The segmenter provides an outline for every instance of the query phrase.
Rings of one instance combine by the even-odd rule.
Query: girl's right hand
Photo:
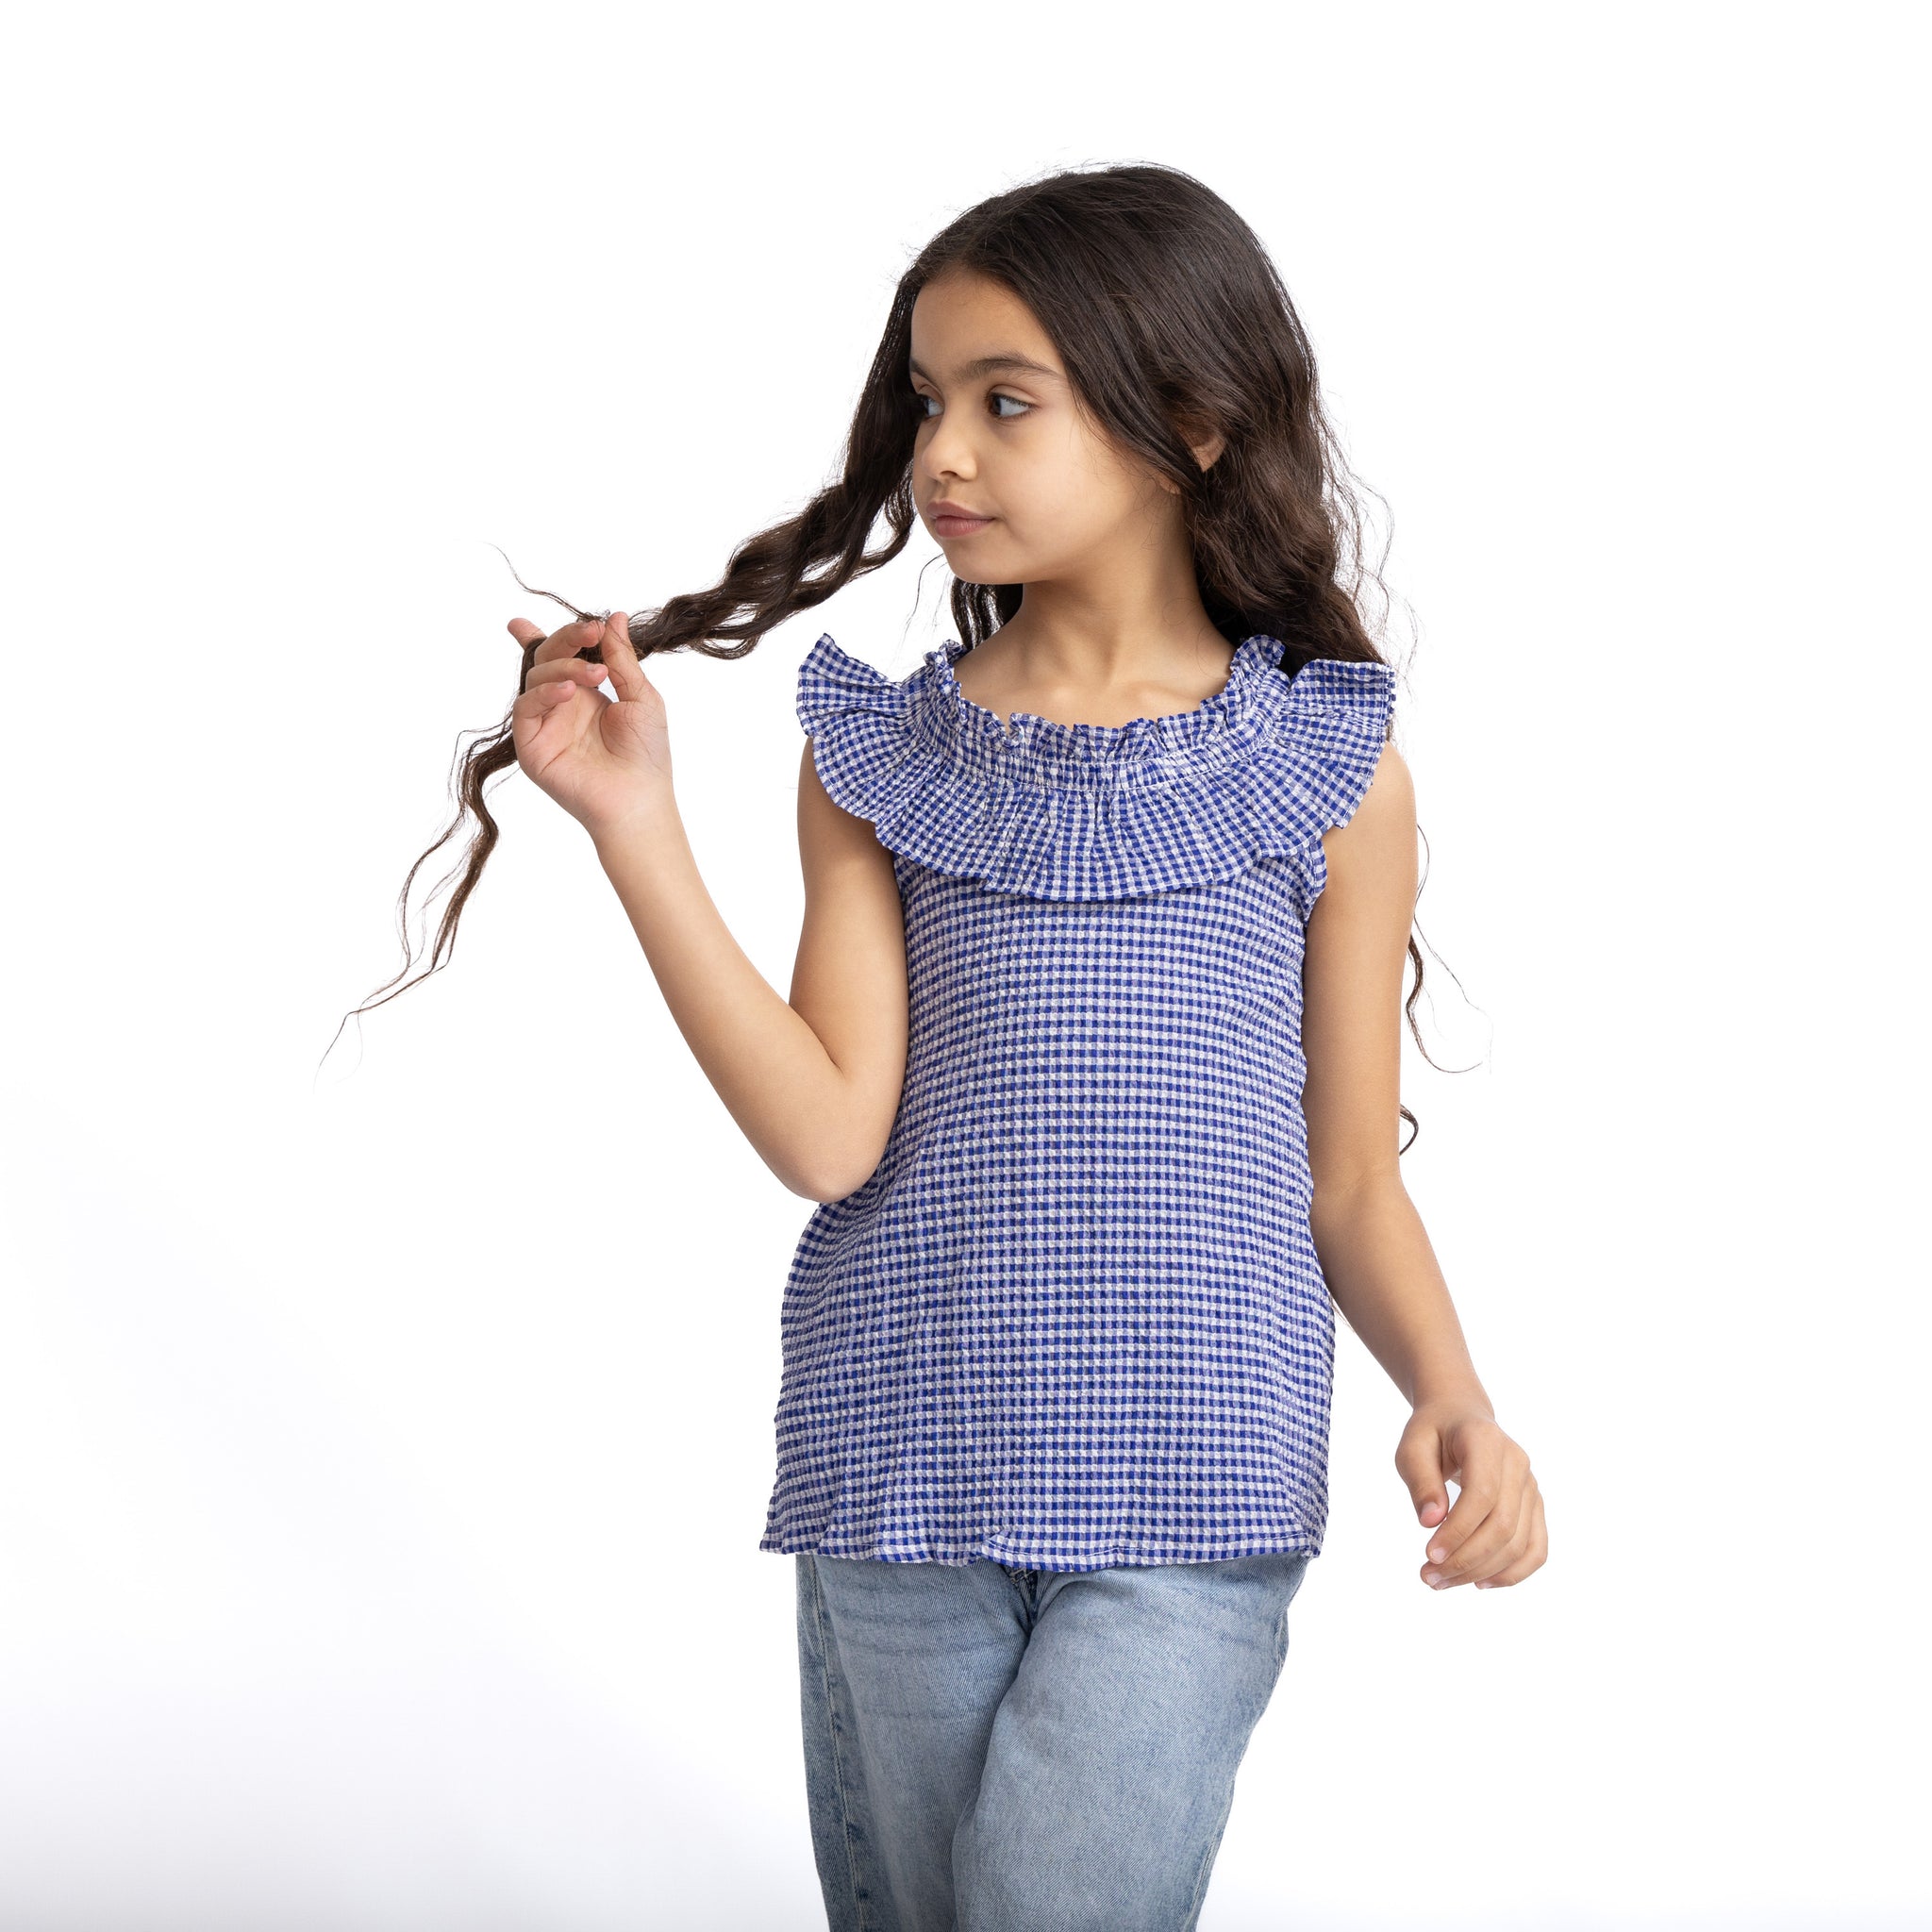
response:
[[[541,637],[525,687],[510,713],[518,765],[533,781],[597,838],[621,822],[668,802],[672,786],[672,761],[664,700],[646,677],[629,641],[627,613],[616,610],[608,619],[574,622],[546,636],[528,620],[512,619],[508,627],[521,647]],[[600,644],[604,663],[579,658],[578,650]],[[618,694],[614,702],[597,688],[607,677]]]

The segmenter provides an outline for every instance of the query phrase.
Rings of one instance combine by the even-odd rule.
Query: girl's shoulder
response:
[[[1066,724],[1017,712],[1010,723],[964,696],[952,668],[967,647],[950,639],[896,679],[846,652],[826,633],[815,641],[798,672],[796,708],[822,784],[837,805],[872,824],[882,844],[935,871],[975,877],[998,890],[1043,898],[1106,898],[1158,892],[1235,876],[1264,857],[1293,857],[1352,815],[1374,776],[1393,711],[1395,671],[1379,660],[1310,659],[1290,674],[1279,639],[1256,633],[1236,648],[1225,688],[1191,711],[1114,726]]]

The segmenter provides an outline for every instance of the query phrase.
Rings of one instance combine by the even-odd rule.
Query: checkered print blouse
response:
[[[816,1208],[800,1237],[782,1303],[776,1476],[760,1549],[843,1557],[1082,1570],[1322,1549],[1334,1337],[1333,1309],[1311,1238],[1300,1023],[1304,926],[1326,878],[1322,832],[1349,821],[1372,781],[1393,706],[1393,670],[1380,662],[1313,659],[1290,677],[1279,640],[1255,634],[1238,647],[1224,689],[1191,712],[1110,727],[1000,716],[964,697],[955,678],[956,639],[896,682],[820,637],[799,672],[796,705],[825,791],[890,849],[903,902],[910,994],[908,1061],[898,1112],[878,1168],[855,1192]]]

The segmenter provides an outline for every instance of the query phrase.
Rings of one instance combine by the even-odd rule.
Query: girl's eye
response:
[[[922,391],[914,391],[911,396],[912,410],[919,420],[931,420],[932,413],[924,407],[929,403],[935,403],[939,399]],[[1020,414],[1029,412],[1034,406],[1020,399],[995,391],[989,394],[990,405],[1009,404]],[[1017,415],[1000,415],[995,408],[995,420],[1006,421],[1019,420]]]

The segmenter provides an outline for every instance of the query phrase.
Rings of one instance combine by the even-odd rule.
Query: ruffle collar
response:
[[[1282,645],[1277,640],[1257,633],[1235,649],[1224,688],[1189,711],[1111,726],[1060,723],[1016,711],[1009,722],[963,694],[953,668],[968,647],[955,638],[925,654],[924,670],[908,681],[910,724],[927,749],[971,771],[1017,784],[1053,789],[1127,790],[1167,783],[1186,769],[1204,773],[1223,768],[1244,756],[1287,704],[1291,682],[1279,672]]]
[[[829,634],[820,636],[799,670],[796,709],[824,790],[844,809],[870,822],[886,847],[931,870],[976,878],[997,890],[1046,898],[1102,898],[1161,891],[1235,876],[1264,857],[1304,854],[1328,826],[1347,823],[1374,774],[1392,707],[1394,670],[1377,660],[1312,659],[1290,677],[1279,639],[1252,634],[1234,651],[1225,686],[1191,711],[1113,726],[1066,724],[1021,712],[1008,722],[961,692],[953,667],[967,646],[951,639],[898,681],[843,652]]]

